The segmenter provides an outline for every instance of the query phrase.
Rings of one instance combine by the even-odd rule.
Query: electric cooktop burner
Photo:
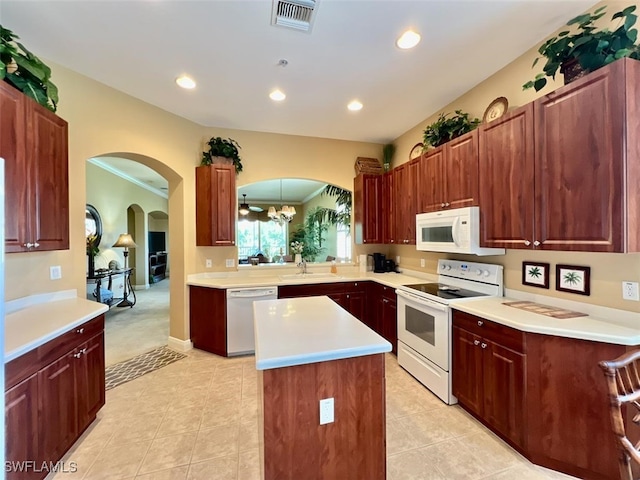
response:
[[[467,298],[483,296],[487,296],[486,294],[462,288],[439,283],[426,283],[422,284],[405,285],[405,287],[415,290],[422,293],[446,299]]]

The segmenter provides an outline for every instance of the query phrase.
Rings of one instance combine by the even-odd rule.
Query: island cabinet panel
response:
[[[480,153],[479,182],[481,186],[479,191],[481,208],[480,235],[481,246],[497,248],[530,248],[534,238],[534,161],[533,104],[531,103],[481,127],[479,143]]]
[[[40,461],[38,446],[38,419],[37,374],[34,374],[5,392],[5,408],[6,446],[5,457],[7,462],[13,462]],[[12,469],[6,473],[6,480],[34,480],[42,477],[34,472],[20,472],[16,469]],[[11,437],[7,436],[11,432]]]
[[[190,307],[190,334],[194,347],[206,351],[223,356],[227,356],[227,344],[226,299],[226,290],[205,287],[189,286]]]
[[[360,174],[354,178],[354,222],[355,244],[377,244],[382,243],[382,218],[381,214],[382,200],[382,176],[378,175]]]
[[[5,245],[7,253],[18,252],[69,249],[68,146],[68,123],[3,81],[0,85],[0,157],[5,158]]]
[[[385,427],[385,397],[384,354],[366,356],[259,371],[261,390],[261,429],[263,433],[261,448],[265,480],[284,479],[294,480],[351,479],[384,480],[386,476]],[[334,423],[319,425],[319,400],[334,397]]]
[[[530,457],[533,462],[582,478],[597,479],[619,479],[617,444],[610,423],[608,393],[603,373],[598,365],[598,361],[614,359],[625,353],[627,347],[597,342],[534,334],[527,334],[527,353],[530,360],[527,365],[527,411],[529,416],[528,439]],[[638,431],[636,426],[630,439],[637,442]]]
[[[196,167],[196,246],[235,246],[236,218],[237,205],[236,198],[236,176],[234,164],[216,164]]]

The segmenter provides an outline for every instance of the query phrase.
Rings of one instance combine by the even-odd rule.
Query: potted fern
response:
[[[235,140],[231,139],[224,139],[220,137],[212,137],[207,143],[209,149],[203,152],[201,163],[204,166],[219,162],[222,158],[227,159],[232,162],[235,167],[236,174],[240,173],[243,168],[239,154],[239,149],[241,148]]]
[[[465,113],[461,110],[456,110],[454,116],[448,116],[448,114],[441,113],[436,121],[428,126],[424,131],[424,144],[436,147],[441,145],[446,142],[471,131],[478,127],[481,121],[477,118],[471,119],[468,113]]]
[[[50,81],[51,69],[23,45],[17,41],[19,37],[10,30],[0,26],[0,79],[9,84],[53,112],[57,110],[58,96],[58,88]]]
[[[561,32],[543,43],[537,51],[542,55],[534,60],[532,68],[536,66],[540,58],[547,58],[542,73],[537,74],[534,79],[524,84],[523,89],[533,88],[537,91],[541,90],[547,83],[547,77],[555,78],[558,69],[564,76],[564,83],[566,84],[586,74],[609,64],[618,59],[625,57],[640,59],[640,52],[636,44],[638,33],[634,26],[638,17],[633,13],[637,7],[633,5],[613,14],[611,21],[619,19],[618,26],[613,30],[606,28],[600,29],[593,24],[606,14],[606,6],[600,7],[593,12],[580,15],[567,22],[567,26],[575,27],[575,31],[567,30]]]

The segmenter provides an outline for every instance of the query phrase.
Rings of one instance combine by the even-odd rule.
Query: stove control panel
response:
[[[438,264],[438,274],[453,278],[472,280],[480,282],[502,285],[503,267],[500,265],[470,262],[464,262],[452,260],[439,259]]]

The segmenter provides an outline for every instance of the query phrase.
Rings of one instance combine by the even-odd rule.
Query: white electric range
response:
[[[397,288],[398,352],[398,360],[399,364],[447,404],[458,403],[451,390],[452,319],[451,304],[484,296],[503,296],[503,267],[498,265],[440,259],[438,263],[438,283],[426,283],[402,286]]]

